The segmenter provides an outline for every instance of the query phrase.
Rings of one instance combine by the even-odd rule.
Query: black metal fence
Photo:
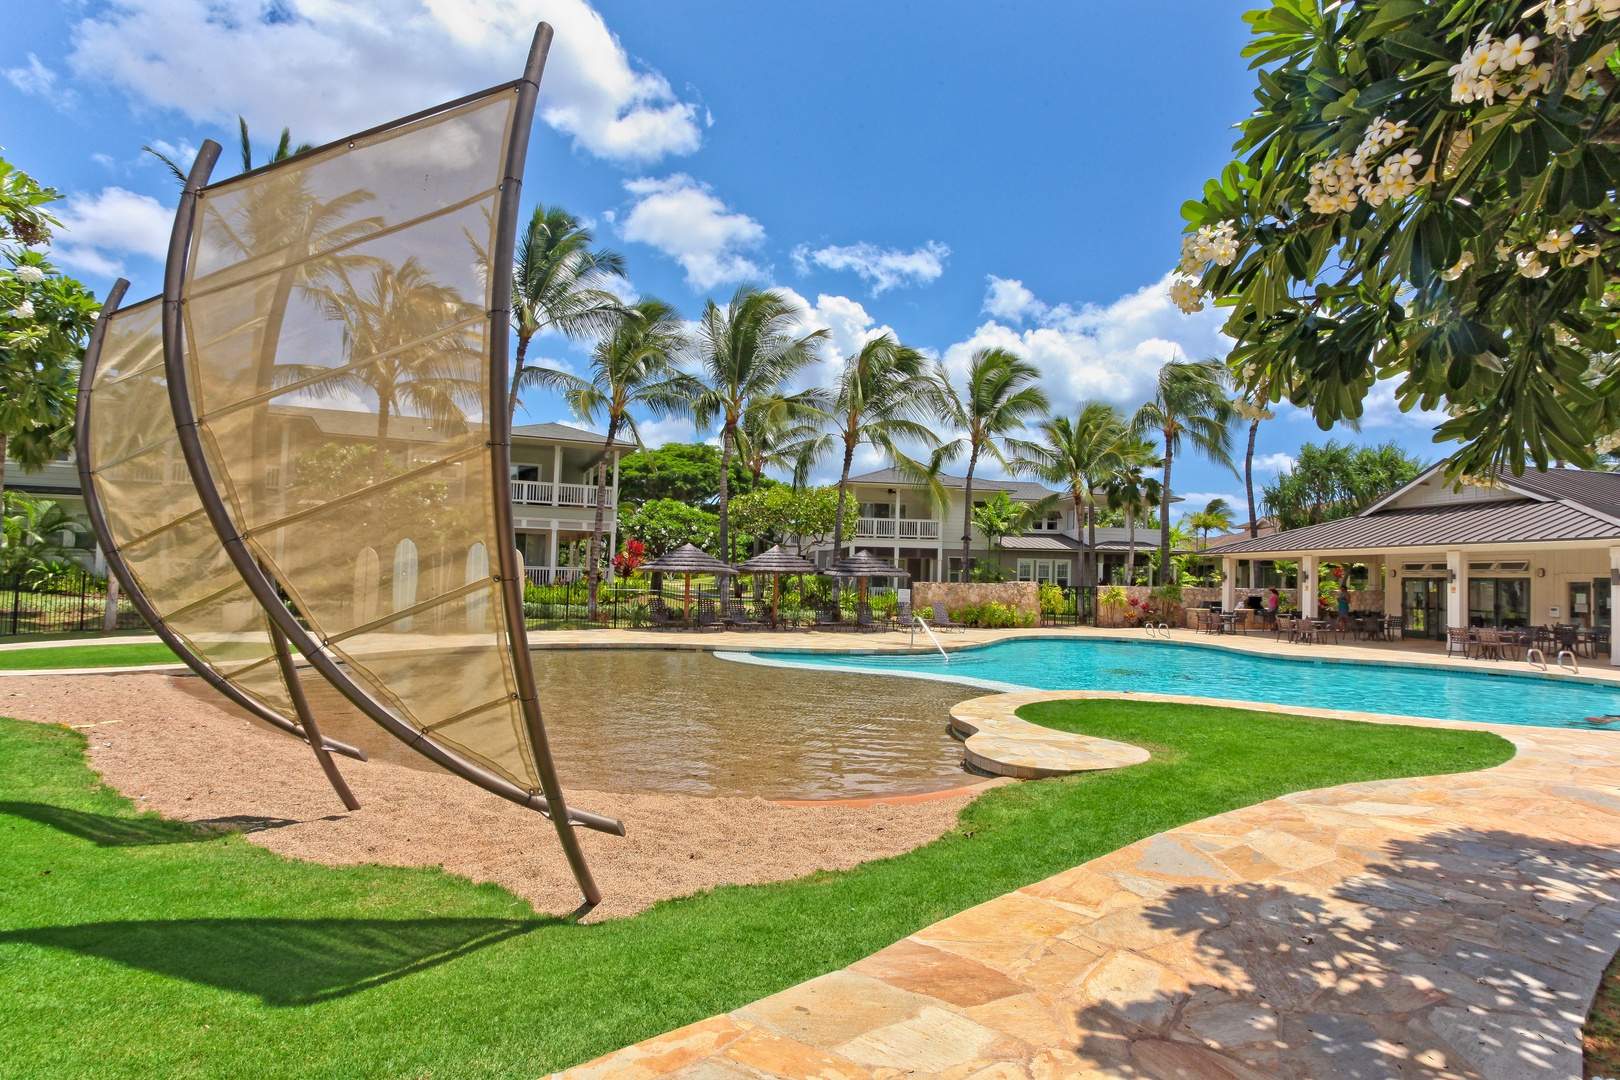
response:
[[[1052,586],[1043,586],[1041,626],[1072,626],[1095,625],[1096,617],[1098,586],[1061,586],[1062,604],[1052,603],[1050,599]]]
[[[527,629],[537,631],[596,627],[639,628],[656,625],[654,608],[659,604],[675,618],[683,618],[689,610],[694,622],[702,611],[720,611],[723,599],[712,578],[693,579],[689,589],[682,579],[668,577],[657,587],[644,580],[599,583],[595,619],[590,614],[587,585],[584,581],[539,586],[531,584],[525,588],[524,614]],[[788,623],[814,623],[816,612],[829,610],[833,600],[825,579],[806,577],[802,584],[795,578],[783,577],[780,598],[772,608],[772,583],[765,577],[756,582],[746,575],[739,580],[733,577],[725,592],[725,604],[740,603],[745,613],[760,619]],[[894,590],[870,590],[866,598],[875,618],[888,620],[898,607]],[[859,597],[856,589],[845,585],[838,595],[839,609],[852,620]]]
[[[42,635],[103,630],[107,599],[105,583],[87,572],[40,573],[24,572],[0,577],[0,636]],[[145,630],[146,623],[126,598],[119,596],[114,625],[117,630]]]

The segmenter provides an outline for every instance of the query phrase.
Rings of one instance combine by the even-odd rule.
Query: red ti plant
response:
[[[632,576],[635,572],[646,560],[646,545],[639,539],[629,539],[623,549],[613,557],[613,565],[617,576],[626,578]]]

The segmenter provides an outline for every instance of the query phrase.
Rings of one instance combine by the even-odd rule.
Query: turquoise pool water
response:
[[[1157,642],[1078,641],[1072,640],[1014,641],[952,654],[948,663],[937,655],[841,655],[798,653],[755,654],[758,660],[804,666],[971,680],[1004,688],[1112,690],[1175,694],[1424,717],[1541,726],[1620,729],[1620,720],[1605,722],[1604,717],[1620,717],[1620,688],[1553,679],[1501,676],[1421,668],[1258,657],[1222,649]]]

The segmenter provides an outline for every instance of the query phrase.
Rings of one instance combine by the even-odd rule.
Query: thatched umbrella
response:
[[[642,565],[639,569],[650,572],[683,574],[685,584],[683,619],[690,620],[691,576],[695,573],[726,574],[732,569],[728,564],[710,555],[689,542]]]
[[[853,555],[836,561],[822,573],[831,577],[860,579],[860,600],[866,601],[868,578],[879,577],[909,578],[909,573],[866,552],[858,552]]]
[[[781,574],[794,574],[815,573],[817,569],[813,563],[785,550],[778,544],[766,551],[740,564],[737,569],[753,573],[769,573],[773,580],[772,605],[772,622],[777,622],[779,606],[780,578]]]

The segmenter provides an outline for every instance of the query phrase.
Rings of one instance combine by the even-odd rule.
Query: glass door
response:
[[[1402,589],[1402,612],[1405,622],[1405,636],[1412,637],[1441,639],[1445,637],[1446,621],[1445,580],[1441,578],[1404,578],[1401,583]]]
[[[1574,624],[1588,627],[1592,625],[1593,606],[1592,581],[1574,581],[1569,583],[1569,621]]]

